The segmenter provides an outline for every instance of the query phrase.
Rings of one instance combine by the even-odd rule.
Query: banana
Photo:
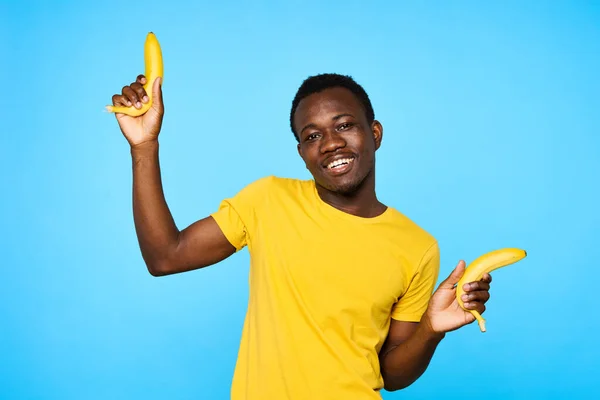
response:
[[[144,48],[145,70],[145,75],[147,82],[143,86],[149,98],[148,103],[142,103],[142,107],[138,109],[133,106],[127,107],[107,105],[106,108],[107,112],[122,113],[131,116],[139,116],[144,114],[152,106],[153,98],[153,93],[152,89],[155,79],[163,77],[163,62],[161,48],[159,43],[154,33],[150,31],[147,35]]]
[[[466,309],[461,298],[464,293],[463,284],[480,280],[485,272],[489,273],[494,270],[517,262],[526,257],[527,255],[526,251],[518,248],[502,248],[484,254],[474,260],[468,267],[460,280],[457,284],[456,297],[459,304],[464,310],[469,312],[475,317],[478,322],[479,327],[482,333],[486,331],[485,320],[477,311]]]

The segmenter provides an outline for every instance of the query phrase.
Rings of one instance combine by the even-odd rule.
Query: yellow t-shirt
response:
[[[320,199],[313,180],[301,180],[268,176],[249,184],[233,197],[223,201],[213,216],[229,241],[240,251],[246,245],[250,253],[249,300],[231,391],[231,400],[350,400],[382,399],[379,391],[383,386],[378,357],[378,353],[387,335],[391,317],[402,321],[419,321],[426,308],[439,273],[439,250],[435,238],[392,207],[376,218],[362,218],[338,210]]]

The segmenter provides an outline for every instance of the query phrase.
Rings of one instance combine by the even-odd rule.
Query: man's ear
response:
[[[383,133],[383,128],[382,124],[378,121],[374,120],[372,124],[372,129],[375,145],[375,150],[378,150],[381,145]]]
[[[302,153],[301,148],[301,146],[299,142],[297,145],[297,149],[298,153],[300,156],[304,164],[306,169],[308,169],[308,165],[307,165]]]

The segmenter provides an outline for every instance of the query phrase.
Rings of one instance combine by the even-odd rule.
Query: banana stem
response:
[[[477,311],[471,310],[470,309],[471,312],[475,317],[478,322],[479,327],[481,332],[486,332],[485,320]]]

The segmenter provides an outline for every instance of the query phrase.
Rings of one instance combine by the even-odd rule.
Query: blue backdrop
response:
[[[598,268],[600,153],[600,3],[591,1],[413,2],[372,1],[202,2],[15,2],[0,1],[1,104],[0,169],[1,180],[0,399],[227,399],[247,300],[248,250],[204,270],[156,279],[148,274],[139,252],[131,211],[131,164],[129,149],[112,115],[102,111],[113,95],[143,71],[143,44],[147,31],[154,31],[162,45],[165,64],[164,90],[166,113],[161,139],[161,163],[167,200],[180,229],[215,210],[219,202],[251,181],[268,174],[308,178],[287,121],[292,98],[303,78],[322,71],[350,74],[367,89],[384,129],[383,148],[378,152],[377,193],[384,202],[399,209],[438,237],[442,249],[441,281],[462,258],[468,262],[484,252],[501,247],[522,247],[530,254],[524,261],[493,273],[492,297],[486,313],[488,332],[481,334],[475,323],[446,336],[423,378],[401,393],[384,393],[385,399],[413,399],[483,397],[487,399],[534,399],[598,398],[597,333],[599,329],[595,274]]]

